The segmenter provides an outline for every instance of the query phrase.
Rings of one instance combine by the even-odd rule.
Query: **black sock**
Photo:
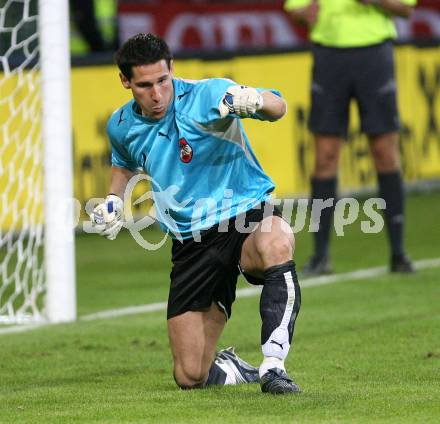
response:
[[[207,381],[206,380],[205,386],[214,385],[224,385],[226,380],[226,373],[214,362],[213,362],[210,368]]]
[[[261,341],[264,355],[277,357],[283,359],[287,356],[293,336],[295,322],[301,306],[301,294],[295,269],[295,264],[292,260],[283,264],[270,267],[264,273],[264,284],[260,300],[260,315],[262,320]]]
[[[333,206],[323,209],[321,212],[319,230],[314,233],[314,256],[319,257],[324,257],[328,255],[328,251],[330,231],[335,207],[336,199],[337,178],[335,177],[324,179],[319,179],[314,176],[311,180],[311,185],[312,189],[311,194],[311,199],[320,199],[325,200],[333,198],[334,199]]]
[[[384,213],[390,245],[392,255],[396,257],[404,255],[403,242],[404,216],[404,197],[405,197],[402,177],[400,171],[397,171],[389,173],[378,173],[379,192],[379,196],[385,200],[386,206]]]

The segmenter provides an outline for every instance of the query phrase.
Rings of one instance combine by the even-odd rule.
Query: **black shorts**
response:
[[[312,104],[309,125],[310,130],[315,134],[330,135],[345,137],[347,135],[350,99],[354,98],[357,102],[361,123],[361,131],[369,135],[379,135],[398,130],[400,125],[396,97],[396,88],[392,41],[387,41],[379,44],[366,47],[350,48],[333,48],[316,45],[312,47],[314,61],[311,91]]]
[[[172,245],[172,261],[171,280],[167,312],[167,320],[188,311],[201,311],[210,307],[214,301],[224,312],[227,319],[231,316],[231,306],[235,299],[237,279],[240,272],[239,267],[242,246],[245,240],[255,226],[267,216],[282,216],[281,211],[276,207],[269,207],[265,214],[264,202],[262,204],[243,215],[230,219],[228,224],[225,232],[219,232],[219,225],[214,226],[207,230],[202,232],[200,242],[190,238],[182,241],[174,239]],[[237,231],[235,223],[239,219],[244,219],[244,228],[247,228],[246,232]],[[261,280],[244,275],[253,284],[263,284]]]

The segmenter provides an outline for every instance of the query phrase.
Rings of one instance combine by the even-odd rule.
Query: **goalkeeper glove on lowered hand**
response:
[[[114,240],[124,224],[123,213],[124,205],[122,199],[115,195],[111,194],[106,197],[104,202],[96,206],[90,216],[93,227],[97,230],[98,234],[105,237],[110,240]]]
[[[221,101],[218,109],[222,119],[230,113],[234,113],[241,117],[250,117],[263,107],[263,96],[254,88],[245,86],[235,85],[228,88],[227,91]]]

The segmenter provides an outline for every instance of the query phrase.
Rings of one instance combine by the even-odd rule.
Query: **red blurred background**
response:
[[[288,49],[302,46],[307,42],[306,28],[293,24],[283,9],[283,1],[278,0],[270,1],[247,0],[237,1],[161,1],[129,0],[119,2],[118,11],[119,38],[122,42],[129,37],[139,32],[153,32],[165,38],[174,52],[199,52],[232,51],[263,49]],[[410,20],[396,19],[400,42],[415,41],[425,42],[433,39],[440,40],[440,0],[420,0]]]

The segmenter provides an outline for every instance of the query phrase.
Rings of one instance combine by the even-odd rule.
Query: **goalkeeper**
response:
[[[173,232],[171,281],[167,312],[169,338],[174,361],[174,378],[179,387],[187,389],[218,385],[259,382],[262,390],[273,394],[299,392],[299,388],[286,372],[284,363],[292,343],[295,321],[300,309],[301,297],[294,264],[292,260],[294,239],[290,226],[281,218],[281,212],[270,203],[270,193],[275,189],[272,180],[265,174],[254,155],[239,119],[246,118],[273,121],[280,119],[286,113],[286,104],[277,91],[240,86],[231,80],[216,78],[189,82],[174,77],[172,56],[166,43],[160,38],[151,34],[138,34],[127,41],[115,55],[123,87],[132,91],[133,99],[114,112],[108,123],[108,133],[112,148],[112,168],[110,193],[103,204],[97,206],[92,215],[92,221],[103,236],[113,240],[123,225],[123,196],[129,180],[140,168],[151,177],[158,220],[165,231]],[[258,370],[239,358],[231,348],[216,353],[216,343],[230,315],[238,276],[241,271],[250,283],[263,285],[260,304],[262,353],[264,357]]]

